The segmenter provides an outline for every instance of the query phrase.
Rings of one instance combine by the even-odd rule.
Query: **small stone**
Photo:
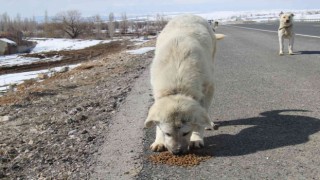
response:
[[[79,115],[75,117],[75,120],[78,121],[83,121],[87,119],[88,119],[88,117],[84,115]]]
[[[76,130],[72,130],[68,132],[68,134],[69,136],[74,134],[78,131]]]
[[[87,138],[87,142],[89,142],[93,141],[96,137],[92,136],[90,136]]]
[[[89,132],[86,130],[84,130],[80,133],[83,134],[87,134]]]
[[[64,73],[68,71],[69,71],[69,67],[67,66],[64,67],[57,72],[62,73]]]
[[[49,77],[47,74],[43,73],[39,73],[38,75],[37,73],[37,78],[41,80],[46,79]]]
[[[11,119],[11,117],[9,116],[0,116],[0,122],[4,122],[12,120]]]
[[[33,140],[31,140],[27,143],[30,145],[32,145],[34,143]]]

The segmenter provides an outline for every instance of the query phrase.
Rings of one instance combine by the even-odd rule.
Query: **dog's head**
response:
[[[176,154],[183,154],[189,150],[190,137],[194,128],[200,126],[210,126],[210,120],[207,113],[204,108],[202,108],[200,104],[192,98],[180,95],[173,95],[164,97],[156,101],[150,108],[148,116],[145,122],[145,127],[150,127],[155,124],[161,130],[164,137],[164,145],[171,153]]]
[[[280,19],[280,24],[287,26],[290,26],[292,23],[294,15],[293,13],[285,13],[281,12],[279,15]]]

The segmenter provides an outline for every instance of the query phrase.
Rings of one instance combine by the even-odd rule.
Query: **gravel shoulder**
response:
[[[100,147],[108,138],[111,124],[114,124],[113,118],[125,101],[127,96],[131,92],[134,83],[147,68],[153,56],[153,51],[140,55],[131,55],[124,51],[139,48],[139,46],[132,46],[133,42],[124,41],[116,51],[103,54],[94,58],[71,71],[58,74],[41,82],[35,82],[25,83],[17,87],[17,91],[8,93],[0,98],[0,178],[9,179],[89,179],[96,164],[96,156]],[[154,40],[152,40],[140,46],[154,46]]]
[[[98,155],[97,167],[94,170],[93,179],[129,179],[134,177],[139,174],[142,168],[142,163],[144,158],[143,154],[143,145],[144,133],[143,129],[148,107],[152,103],[151,92],[149,83],[149,71],[144,71],[143,73],[135,83],[132,90],[128,95],[124,103],[119,111],[115,115],[108,131],[107,132],[107,141],[102,145]]]

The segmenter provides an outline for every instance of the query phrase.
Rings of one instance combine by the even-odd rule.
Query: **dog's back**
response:
[[[203,96],[202,91],[203,84],[207,82],[213,82],[212,78],[213,68],[213,59],[216,47],[216,38],[211,28],[205,19],[194,15],[183,15],[175,18],[168,23],[159,36],[157,42],[155,56],[151,69],[151,81],[154,91],[155,99],[169,94],[173,91],[185,91],[183,92],[199,100]]]

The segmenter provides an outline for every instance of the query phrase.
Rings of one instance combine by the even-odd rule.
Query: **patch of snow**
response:
[[[108,40],[91,40],[71,39],[67,39],[47,38],[32,38],[27,40],[32,41],[38,42],[37,43],[37,44],[33,50],[32,49],[31,53],[39,53],[52,51],[69,50],[76,50],[85,48],[99,44],[104,43],[108,43],[112,41]],[[61,57],[45,58],[45,59],[26,57],[22,57],[17,54],[13,54],[15,55],[10,55],[0,56],[0,66],[7,66],[20,65],[31,64],[35,62],[42,61],[57,61],[61,60]]]
[[[52,51],[71,50],[75,50],[82,49],[99,44],[104,43],[108,43],[112,41],[108,40],[92,40],[72,39],[68,39],[50,38],[32,38],[28,40],[37,42],[37,44],[33,50],[30,52],[32,53],[47,52]]]
[[[50,69],[34,71],[27,72],[17,73],[10,74],[0,75],[0,92],[5,92],[10,84],[19,84],[23,82],[25,80],[36,78],[37,78],[37,75],[41,73],[48,73],[54,71],[54,72],[58,72],[63,68],[67,66],[61,66],[63,67],[58,67]],[[72,69],[80,65],[81,64],[78,64],[74,65],[68,65],[69,69]]]
[[[5,42],[11,44],[17,45],[16,42],[13,41],[9,39],[5,38],[0,38],[0,40]]]
[[[150,40],[144,40],[142,36],[141,38],[133,39],[129,40],[136,43],[133,44],[137,46],[140,45],[141,45],[149,41]]]
[[[259,10],[237,11],[226,11],[204,12],[189,12],[189,14],[195,14],[209,20],[213,20],[224,23],[229,22],[236,22],[241,20],[246,21],[254,21],[259,22],[274,21],[279,19],[279,14],[281,11],[286,12],[290,12],[295,14],[295,19],[303,20],[304,19],[320,19],[320,9],[297,10],[293,9],[273,9],[271,10]],[[169,20],[176,16],[183,14],[187,14],[184,12],[166,12],[162,14],[165,18]],[[142,17],[137,17],[139,18],[147,20],[147,16],[140,16]],[[156,17],[156,15],[153,16]]]
[[[154,48],[156,47],[143,47],[143,48],[132,50],[125,51],[128,52],[126,53],[138,55],[139,54],[143,54],[156,49]]]
[[[23,65],[30,64],[41,61],[57,61],[61,60],[62,57],[56,56],[51,58],[39,59],[41,58],[24,57],[20,56],[15,54],[16,55],[12,55],[0,56],[0,66],[6,66]]]

